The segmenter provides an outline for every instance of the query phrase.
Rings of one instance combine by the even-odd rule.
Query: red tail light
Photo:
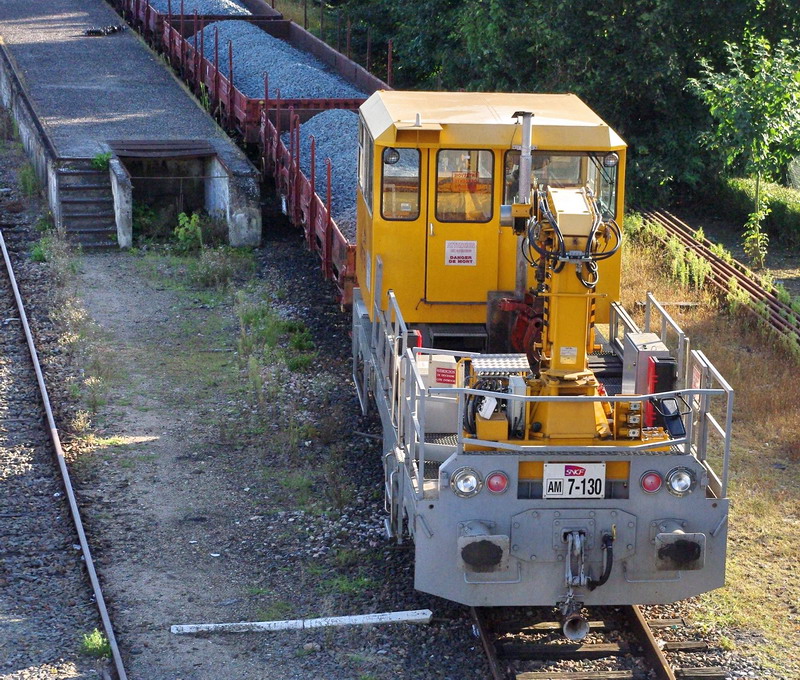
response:
[[[497,471],[489,474],[486,479],[486,487],[490,492],[498,494],[506,491],[508,487],[509,481],[507,475],[501,471]]]
[[[654,493],[660,490],[660,489],[663,484],[663,480],[660,474],[655,471],[648,471],[642,476],[640,481],[642,489],[647,493]]]

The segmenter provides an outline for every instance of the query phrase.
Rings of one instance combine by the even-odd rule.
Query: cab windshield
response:
[[[537,151],[532,153],[532,188],[550,186],[555,188],[586,187],[591,190],[606,217],[616,217],[617,174],[617,165],[609,165],[609,153],[557,153]],[[504,203],[508,204],[519,201],[519,163],[521,152],[517,150],[508,150],[505,156],[505,188]]]

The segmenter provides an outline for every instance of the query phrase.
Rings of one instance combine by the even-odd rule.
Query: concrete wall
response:
[[[16,122],[21,143],[29,158],[41,185],[46,191],[56,227],[62,229],[61,217],[57,198],[56,169],[56,153],[34,113],[32,108],[14,71],[8,52],[0,45],[0,102],[9,111]]]
[[[130,176],[121,161],[117,158],[112,158],[109,163],[109,171],[114,203],[115,220],[117,231],[117,240],[120,248],[128,248],[132,247],[133,194]]]
[[[206,158],[205,169],[205,209],[210,215],[227,219],[227,208],[229,201],[229,177],[226,169],[216,156]]]
[[[208,161],[206,173],[206,209],[209,214],[224,216],[228,226],[228,239],[231,246],[259,246],[262,229],[259,180],[257,173],[239,174],[230,172],[217,156]]]

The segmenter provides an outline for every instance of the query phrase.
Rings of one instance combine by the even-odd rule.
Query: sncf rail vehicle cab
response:
[[[671,602],[724,584],[728,505],[726,493],[733,391],[702,352],[690,350],[688,338],[660,304],[648,294],[642,329],[619,303],[625,152],[624,141],[574,95],[457,93],[380,91],[371,96],[360,110],[357,263],[358,282],[353,308],[354,376],[364,411],[374,401],[382,421],[388,533],[401,541],[407,531],[415,542],[415,584],[418,589],[472,606],[559,605],[565,616],[565,633],[577,639],[586,632],[581,605]]]

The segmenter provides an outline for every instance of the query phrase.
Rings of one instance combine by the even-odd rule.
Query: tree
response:
[[[767,238],[760,226],[768,211],[766,198],[761,190],[761,179],[770,179],[787,164],[800,137],[800,50],[784,39],[772,46],[766,38],[748,36],[745,49],[734,43],[726,43],[728,71],[716,73],[707,61],[701,60],[702,75],[699,79],[689,79],[689,86],[705,103],[716,122],[716,128],[704,137],[706,145],[721,152],[724,165],[728,170],[742,170],[756,181],[755,203],[745,228],[744,247],[756,266],[763,266],[766,255]]]

